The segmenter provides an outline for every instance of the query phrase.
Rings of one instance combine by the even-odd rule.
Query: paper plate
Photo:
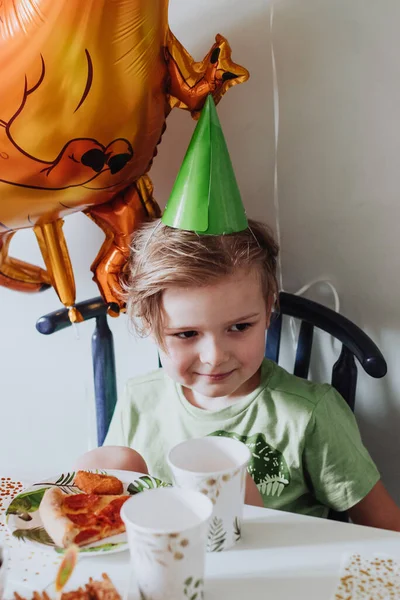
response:
[[[57,547],[44,528],[38,510],[45,491],[50,487],[56,486],[66,493],[70,494],[83,493],[73,484],[75,477],[75,470],[46,478],[30,486],[13,498],[6,511],[6,522],[13,536],[22,542],[29,543],[52,549],[57,553],[62,554],[66,549]],[[124,493],[134,494],[158,487],[165,487],[169,485],[154,477],[135,472],[116,470],[91,471],[93,472],[113,475],[120,479],[124,487]],[[108,553],[113,553],[127,550],[128,546],[126,533],[122,533],[80,548],[80,556],[91,556]]]

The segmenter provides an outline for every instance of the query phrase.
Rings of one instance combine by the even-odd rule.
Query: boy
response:
[[[237,190],[221,183],[221,178],[212,178],[218,152],[227,159],[213,107],[208,103],[209,114],[202,115],[162,220],[144,225],[135,235],[132,250],[130,278],[126,288],[128,310],[138,330],[153,337],[158,346],[163,369],[129,382],[123,399],[118,403],[104,446],[85,455],[76,466],[83,468],[120,468],[146,472],[165,480],[171,479],[166,462],[168,451],[181,440],[208,435],[226,435],[245,442],[252,451],[246,493],[247,503],[317,516],[326,517],[330,508],[340,511],[347,510],[355,523],[400,530],[400,512],[380,481],[379,474],[361,441],[355,419],[345,402],[332,387],[298,379],[264,358],[265,333],[277,295],[276,262],[278,248],[267,228],[253,221],[247,222]],[[203,177],[216,186],[200,197],[207,197],[206,218],[202,207],[197,215],[193,207],[199,184],[190,189],[190,169],[197,160],[207,169]],[[204,151],[195,156],[199,141],[209,132],[207,143],[212,145],[211,160]],[[236,181],[226,166],[229,184]],[[197,173],[202,170],[196,162]]]

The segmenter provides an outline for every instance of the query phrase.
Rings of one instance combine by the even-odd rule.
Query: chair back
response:
[[[331,384],[344,398],[352,411],[354,411],[357,380],[357,370],[355,358],[359,361],[365,372],[375,378],[382,378],[387,372],[386,361],[376,344],[356,325],[340,314],[316,302],[282,291],[279,296],[279,313],[275,313],[271,321],[267,336],[265,356],[271,360],[277,363],[279,359],[282,325],[282,319],[284,315],[296,318],[301,321],[293,372],[296,376],[307,379],[309,371],[314,330],[315,327],[327,332],[342,343],[341,354],[332,369]]]
[[[95,319],[95,326],[92,338],[92,356],[96,410],[97,440],[99,446],[103,445],[111,420],[117,400],[116,369],[113,336],[107,321],[107,307],[101,296],[82,302],[76,305],[84,320]],[[68,309],[60,309],[39,318],[36,324],[36,329],[41,333],[47,335],[60,331],[71,325],[68,314]]]
[[[296,376],[307,379],[309,371],[314,330],[315,327],[327,332],[342,343],[342,348],[339,356],[332,369],[331,384],[343,397],[354,413],[357,378],[356,358],[364,369],[371,377],[380,378],[386,374],[387,368],[385,359],[377,346],[359,327],[343,316],[328,308],[313,301],[282,291],[279,296],[279,311],[273,315],[267,335],[265,356],[278,364],[279,358],[283,316],[293,317],[301,321],[293,372]],[[348,512],[338,512],[330,509],[329,518],[337,521],[348,522]]]

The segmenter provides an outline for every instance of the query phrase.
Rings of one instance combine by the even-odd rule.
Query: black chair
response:
[[[314,329],[316,327],[330,334],[342,343],[342,349],[339,357],[332,370],[331,384],[343,397],[354,413],[357,378],[357,369],[354,357],[358,360],[366,373],[374,378],[381,378],[385,376],[387,371],[387,364],[382,354],[374,342],[357,326],[345,317],[318,303],[286,292],[281,292],[279,296],[280,313],[275,313],[268,330],[265,356],[275,362],[279,362],[279,357],[282,323],[282,316],[288,316],[293,317],[301,321],[293,374],[304,379],[308,378]]]
[[[76,304],[76,306],[85,321],[94,318],[96,322],[94,332],[92,336],[92,356],[96,412],[97,434],[98,446],[102,445],[108,430],[117,400],[116,371],[113,336],[108,324],[107,315],[107,307],[101,297],[98,297]],[[36,324],[36,329],[41,333],[47,335],[63,330],[71,325],[68,314],[68,309],[63,308],[43,316],[39,318]]]
[[[279,356],[283,315],[293,317],[301,321],[293,374],[303,378],[308,378],[314,329],[316,327],[330,334],[342,343],[342,349],[339,358],[333,366],[331,384],[345,399],[352,411],[354,411],[357,376],[356,358],[364,369],[371,377],[382,378],[387,372],[386,361],[377,346],[360,328],[343,316],[326,307],[315,302],[286,292],[281,292],[279,296],[280,309],[278,313],[274,313],[267,336],[265,356],[275,362],[279,362]],[[108,325],[106,307],[102,299],[98,297],[76,305],[84,320],[97,319],[92,339],[92,349],[98,442],[99,446],[103,444],[114,410],[117,399],[116,374],[113,339],[112,333]],[[51,334],[70,326],[67,309],[62,309],[40,317],[36,324],[37,330],[43,334]],[[347,522],[347,514],[331,511],[330,518]]]

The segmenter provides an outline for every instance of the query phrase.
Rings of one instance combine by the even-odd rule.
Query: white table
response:
[[[250,600],[266,599],[291,600],[295,598],[311,600],[331,600],[337,585],[342,562],[347,555],[358,553],[369,556],[385,554],[400,562],[400,534],[381,530],[334,522],[277,511],[245,506],[243,538],[235,548],[227,552],[208,554],[206,561],[206,600]],[[30,545],[20,544],[12,540],[3,526],[0,530],[0,543],[11,543],[6,598],[10,598],[14,590],[31,598],[29,594],[33,589],[40,590],[49,585],[54,578],[60,560],[53,551],[42,552]],[[134,582],[131,582],[131,591],[127,593],[130,574],[128,551],[117,554],[81,558],[71,581],[71,590],[87,582],[89,577],[100,578],[102,572],[107,572],[122,595],[131,600],[139,600],[134,588]]]

